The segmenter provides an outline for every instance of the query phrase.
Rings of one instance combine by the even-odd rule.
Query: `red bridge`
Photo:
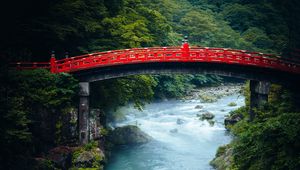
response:
[[[114,50],[110,51],[93,53],[69,58],[58,60],[52,57],[49,63],[41,63],[37,62],[33,63],[16,63],[16,67],[19,69],[26,69],[47,68],[53,73],[59,73],[63,72],[70,73],[96,68],[117,65],[126,65],[142,63],[166,63],[170,62],[187,63],[216,63],[234,65],[248,66],[260,68],[268,68],[268,69],[286,72],[300,74],[300,61],[283,59],[281,57],[270,54],[265,54],[257,52],[251,52],[243,50],[238,50],[223,48],[193,47],[190,48],[188,43],[184,43],[182,47],[162,47],[140,48],[136,48],[121,50]]]
[[[193,47],[191,49],[186,41],[182,47],[164,47],[142,48],[137,48],[94,53],[60,60],[56,60],[53,55],[49,63],[16,63],[17,69],[31,69],[44,68],[49,69],[53,73],[59,73],[63,72],[72,73],[80,82],[78,119],[79,127],[79,140],[83,145],[89,141],[89,106],[90,82],[136,74],[151,74],[175,72],[184,73],[195,73],[214,74],[250,79],[250,107],[254,108],[264,101],[267,101],[269,92],[270,82],[277,82],[292,85],[298,89],[300,80],[300,62],[295,60],[288,60],[274,55],[238,50],[219,48]],[[251,121],[254,117],[254,113],[252,108],[249,112]]]

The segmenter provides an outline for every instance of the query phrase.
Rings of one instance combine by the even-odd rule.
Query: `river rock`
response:
[[[199,95],[199,99],[200,98],[202,103],[211,103],[216,102],[218,98],[214,95],[208,96],[210,95],[201,95],[203,94]]]
[[[210,120],[214,118],[215,117],[214,114],[210,113],[211,112],[207,112],[202,114],[197,114],[197,118],[198,116],[200,120]]]
[[[205,113],[209,111],[202,109],[198,111],[201,113]],[[198,115],[198,114],[197,113],[197,115]]]
[[[228,125],[234,125],[235,124],[244,118],[245,117],[241,114],[235,114],[231,115],[225,118],[224,123],[226,128]]]
[[[195,108],[196,109],[202,109],[204,107],[200,105],[196,105]]]
[[[131,125],[126,125],[128,126],[118,127],[112,131],[110,137],[112,143],[116,145],[128,145],[141,144],[149,142],[152,138],[147,134],[139,129],[137,126]]]
[[[178,125],[184,124],[186,122],[182,119],[178,118],[176,122]]]
[[[208,121],[208,122],[211,127],[214,126],[215,122],[215,121],[211,119],[209,120]]]
[[[170,133],[178,133],[178,129],[174,128],[176,129],[172,129],[171,128]]]
[[[227,105],[231,107],[237,106],[237,103],[233,102],[232,102]]]

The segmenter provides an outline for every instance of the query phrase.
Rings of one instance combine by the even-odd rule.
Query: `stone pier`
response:
[[[89,141],[89,114],[90,110],[89,105],[89,99],[90,91],[89,82],[80,82],[79,84],[80,88],[79,97],[79,101],[78,120],[78,124],[79,136],[79,140],[80,144],[87,144]]]
[[[250,121],[252,121],[255,117],[254,108],[256,108],[260,106],[262,104],[268,102],[268,96],[270,89],[270,84],[269,82],[257,81],[251,80],[250,83]]]

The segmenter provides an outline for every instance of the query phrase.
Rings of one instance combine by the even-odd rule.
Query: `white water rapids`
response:
[[[128,146],[120,147],[114,150],[108,164],[105,167],[106,170],[206,170],[213,169],[208,163],[213,159],[218,147],[230,142],[231,137],[226,131],[224,127],[224,116],[228,114],[231,110],[234,110],[244,105],[244,97],[237,94],[224,97],[213,103],[202,103],[198,100],[192,100],[182,101],[176,100],[153,103],[146,105],[143,112],[138,111],[130,106],[122,108],[122,112],[126,114],[127,120],[117,124],[117,126],[132,125],[138,125],[142,131],[150,135],[154,139],[152,142],[138,146]],[[214,121],[217,122],[212,126],[206,121],[200,121],[195,114],[201,114],[200,110],[209,111],[215,115]],[[231,102],[236,102],[237,106],[231,107],[227,105]],[[203,106],[203,109],[194,109],[198,105]],[[178,118],[182,124],[177,124]]]

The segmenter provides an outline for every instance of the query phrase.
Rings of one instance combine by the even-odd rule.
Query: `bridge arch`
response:
[[[92,82],[110,79],[124,77],[132,75],[153,74],[172,74],[176,73],[185,74],[212,74],[222,76],[238,78],[247,80],[264,81],[274,83],[287,85],[296,83],[300,81],[300,77],[296,74],[285,72],[275,70],[267,68],[259,68],[251,66],[231,65],[216,63],[186,63],[170,62],[166,63],[160,62],[155,63],[142,63],[126,65],[115,65],[107,67],[101,67],[73,72],[72,73],[79,81],[84,82]]]

